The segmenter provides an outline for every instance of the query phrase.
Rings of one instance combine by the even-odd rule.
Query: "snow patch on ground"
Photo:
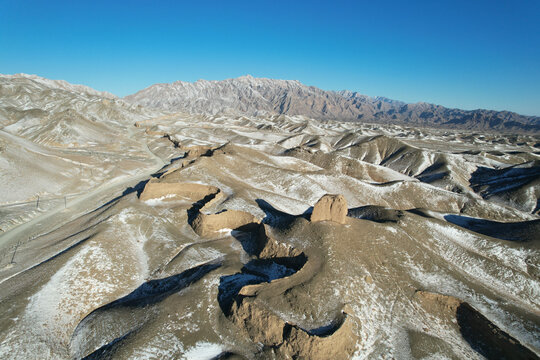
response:
[[[222,353],[222,346],[218,344],[206,342],[197,342],[194,347],[187,349],[183,356],[183,359],[190,360],[209,360],[215,358]]]
[[[164,204],[162,203],[168,199],[170,199],[176,197],[176,194],[168,194],[158,198],[150,199],[144,201],[147,205],[154,206]]]

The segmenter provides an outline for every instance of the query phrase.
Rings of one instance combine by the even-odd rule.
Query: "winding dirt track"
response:
[[[122,176],[101,185],[90,191],[80,195],[74,198],[70,198],[66,206],[62,205],[49,210],[23,224],[19,225],[0,235],[0,252],[15,252],[18,246],[30,243],[32,239],[46,233],[51,232],[55,228],[77,218],[86,213],[98,207],[119,195],[126,189],[140,182],[149,178],[149,176],[165,166],[166,162],[151,151],[146,142],[141,142],[141,149],[148,155],[151,160],[149,167],[139,170],[136,174],[128,176]],[[21,272],[26,270],[23,264],[29,263],[27,259],[20,259],[16,253],[14,256],[9,254],[3,255],[13,258],[14,263],[9,264],[0,270],[0,283]],[[129,137],[133,136],[137,130],[133,128],[128,128]],[[44,254],[44,260],[53,254]],[[9,134],[10,137],[17,138],[16,136]]]

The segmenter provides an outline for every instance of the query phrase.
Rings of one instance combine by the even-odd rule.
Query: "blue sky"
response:
[[[149,1],[50,1],[0,0],[0,73],[9,74],[23,72],[83,84],[123,96],[158,82],[191,81],[202,79],[218,80],[249,74],[258,77],[293,79],[328,90],[351,89],[371,96],[384,96],[409,102],[423,101],[467,109],[484,108],[514,111],[530,115],[540,115],[540,0],[496,1],[436,1],[291,1]]]

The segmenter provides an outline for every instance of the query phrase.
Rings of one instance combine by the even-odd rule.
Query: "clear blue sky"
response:
[[[254,76],[297,80],[329,90],[351,89],[369,95],[378,95],[410,102],[422,101],[469,109],[480,108],[505,109],[531,115],[540,115],[540,0],[488,1],[462,0],[396,1],[232,1],[108,1],[92,0],[48,1],[0,0],[0,73],[9,74],[23,72],[83,84],[123,96],[158,82],[191,81],[202,79],[218,80],[249,74]]]

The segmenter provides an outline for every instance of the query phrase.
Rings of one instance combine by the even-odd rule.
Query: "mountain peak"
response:
[[[325,91],[313,86],[307,86],[296,80],[283,80],[263,78],[256,78],[248,74],[240,77],[218,81],[199,80],[193,83],[179,81],[172,84],[162,84],[158,87],[147,88],[125,98],[129,102],[166,111],[182,111],[194,113],[215,115],[220,113],[244,115],[256,115],[262,112],[272,114],[302,115],[319,120],[334,120],[379,123],[388,123],[417,126],[470,129],[478,130],[482,129],[518,132],[540,132],[540,117],[523,116],[515,113],[480,110],[467,111],[458,109],[450,109],[440,106],[422,102],[410,104],[382,97],[371,97],[347,90],[339,91]]]

